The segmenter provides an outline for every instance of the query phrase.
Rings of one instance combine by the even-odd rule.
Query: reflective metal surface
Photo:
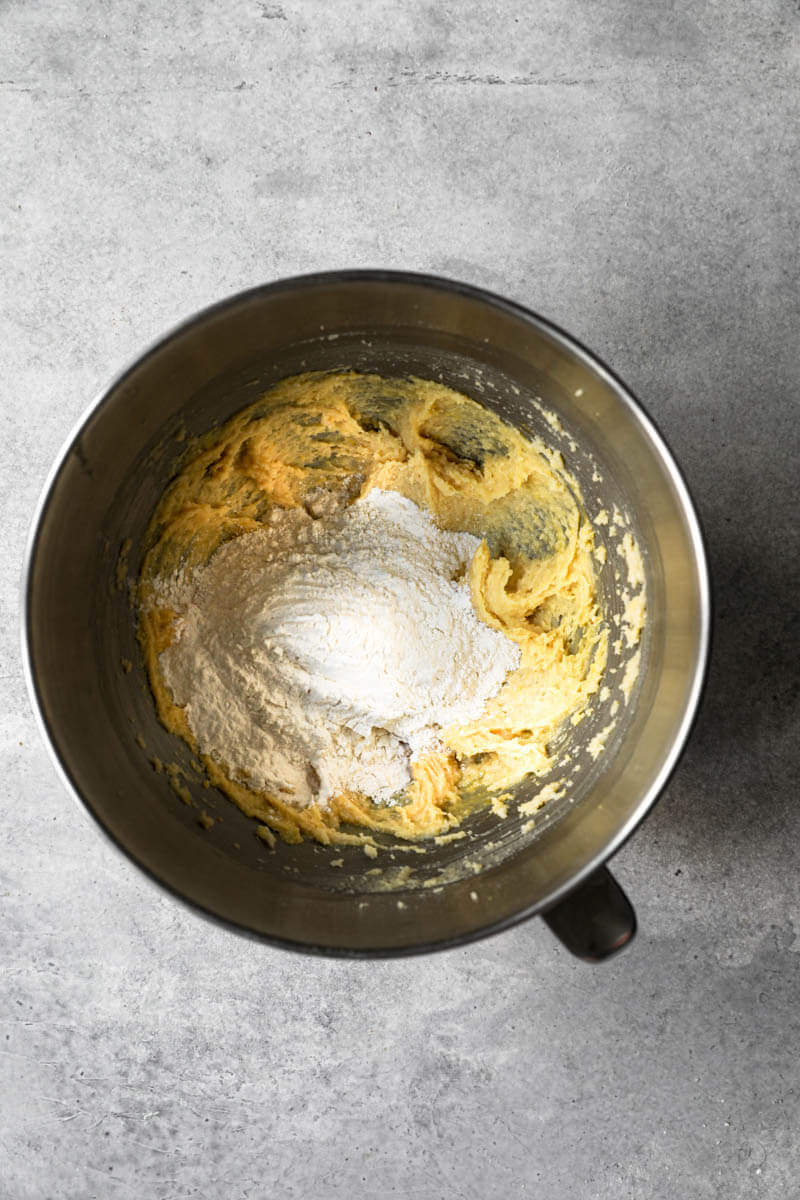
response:
[[[25,647],[29,685],[43,732],[66,784],[121,849],[172,893],[245,932],[296,948],[337,953],[408,953],[475,937],[552,906],[604,862],[639,823],[659,794],[683,747],[698,701],[708,651],[710,591],[701,535],[684,483],[660,436],[622,384],[574,341],[539,318],[488,293],[434,278],[383,272],[349,272],[285,280],[232,298],[192,318],[146,352],[108,387],[70,441],[48,481],[31,537],[26,586]],[[505,823],[485,812],[470,819],[468,841],[434,847],[426,857],[399,850],[381,855],[384,876],[366,876],[362,852],[307,845],[269,850],[234,806],[194,780],[188,749],[158,726],[137,647],[129,583],[138,570],[142,537],[159,494],[173,473],[186,435],[200,433],[257,397],[271,383],[298,370],[345,368],[436,378],[475,397],[521,427],[553,440],[532,400],[537,396],[556,412],[580,451],[569,465],[605,504],[618,504],[632,514],[646,564],[649,614],[642,679],[608,750],[596,764],[586,757],[568,801],[548,807],[531,831],[513,813]],[[152,760],[181,766],[195,805],[185,806]],[[202,808],[217,820],[210,830],[197,821]],[[603,482],[592,482],[588,464],[599,464]],[[532,795],[535,786],[523,783],[518,798]]]

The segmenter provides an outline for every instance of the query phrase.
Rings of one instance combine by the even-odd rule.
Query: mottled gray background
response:
[[[1,166],[0,361],[3,547],[0,586],[2,857],[0,861],[0,1196],[5,1200],[52,1197],[459,1197],[528,1196],[549,1200],[796,1197],[800,1189],[800,997],[797,665],[798,7],[796,0],[439,3],[288,0],[281,4],[4,0],[0,5]],[[355,265],[425,269],[486,285],[550,315],[608,359],[649,406],[685,468],[706,525],[717,592],[715,659],[703,712],[684,762],[655,813],[615,861],[617,873],[637,903],[642,931],[633,949],[598,970],[571,961],[538,921],[477,945],[425,959],[372,963],[319,962],[265,949],[208,926],[153,889],[106,845],[65,794],[39,741],[22,682],[18,649],[18,582],[27,524],[52,456],[102,381],[168,324],[228,292],[287,273]]]

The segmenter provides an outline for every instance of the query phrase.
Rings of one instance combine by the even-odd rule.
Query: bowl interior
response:
[[[680,482],[655,435],[618,386],[580,350],[517,311],[470,292],[414,280],[354,277],[305,281],[259,290],[202,314],[150,351],[111,387],[67,450],[45,499],[30,559],[27,626],[31,679],[47,735],[69,784],[112,837],[159,881],[209,912],[254,933],[310,948],[356,952],[409,950],[473,935],[542,906],[601,859],[640,817],[675,755],[696,686],[702,643],[703,567]],[[484,809],[467,819],[465,838],[424,847],[387,844],[372,862],[356,847],[265,845],[253,822],[205,782],[187,747],[158,724],[137,642],[133,592],[148,522],[191,437],[221,423],[283,377],[302,371],[348,369],[437,379],[494,409],[504,418],[561,450],[592,517],[601,509],[626,513],[644,555],[649,603],[639,679],[627,703],[619,692],[627,653],[610,651],[607,696],[569,738],[570,764],[554,769],[565,791],[536,814],[521,810],[549,780],[532,779],[519,784],[505,820]],[[620,608],[616,543],[609,540],[600,583],[603,606],[611,621]],[[612,724],[605,750],[597,759],[587,751],[592,738]]]

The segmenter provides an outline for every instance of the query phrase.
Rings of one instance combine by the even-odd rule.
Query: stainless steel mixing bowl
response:
[[[572,950],[600,959],[631,938],[634,913],[603,866],[653,805],[682,751],[698,701],[709,649],[709,583],[701,533],[685,484],[660,435],[626,388],[590,353],[537,315],[478,289],[427,276],[379,271],[355,271],[294,278],[260,287],[204,310],[161,339],[118,376],[89,411],[59,458],[46,486],[32,531],[27,564],[24,643],[30,691],[42,730],[66,786],[126,854],[174,895],[243,932],[287,947],[341,954],[397,954],[430,949],[477,937],[541,912]],[[466,840],[431,846],[427,854],[387,849],[374,864],[358,849],[278,845],[273,851],[254,835],[254,824],[194,776],[188,748],[158,725],[136,641],[130,582],[137,574],[145,528],[189,435],[201,433],[250,402],[274,381],[301,370],[344,368],[436,378],[478,399],[521,428],[561,445],[590,502],[629,512],[643,552],[648,588],[648,618],[638,687],[598,761],[585,752],[600,715],[574,733],[576,771],[568,794],[541,810],[531,826],[516,807],[535,794],[541,780],[521,783],[505,821],[485,809],[468,820]],[[193,804],[176,795],[176,776],[154,768],[172,761],[182,770]],[[537,398],[558,414],[564,433],[546,425]],[[619,607],[610,571],[603,602]]]

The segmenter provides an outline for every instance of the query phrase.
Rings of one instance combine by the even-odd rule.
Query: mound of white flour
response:
[[[361,792],[379,802],[390,802],[410,781],[411,760],[437,746],[441,728],[476,719],[521,658],[516,643],[481,622],[474,611],[464,573],[480,540],[468,534],[441,531],[427,513],[397,493],[374,490],[344,510],[314,520],[303,509],[275,510],[268,527],[223,544],[189,584],[164,580],[163,597],[182,614],[174,644],[160,655],[164,678],[185,714],[201,750],[226,767],[230,776],[302,807],[315,800],[324,808],[332,796],[346,789]]]

